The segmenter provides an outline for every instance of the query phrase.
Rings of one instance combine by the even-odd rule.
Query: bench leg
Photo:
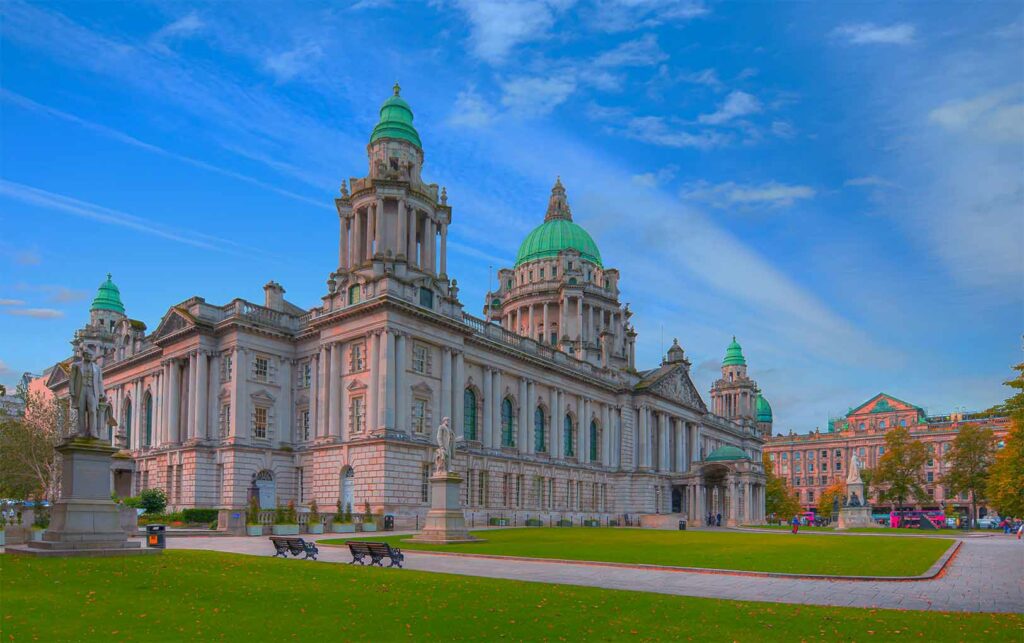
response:
[[[383,567],[382,562],[382,556],[373,556],[372,558],[371,565],[377,565]]]

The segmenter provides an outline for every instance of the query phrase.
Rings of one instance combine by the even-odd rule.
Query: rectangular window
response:
[[[806,456],[807,460],[812,461],[813,461],[815,455],[814,451],[808,451]]]
[[[828,484],[828,480],[827,476],[821,476],[820,480],[820,484],[822,485],[826,485]]]
[[[837,471],[842,470],[842,462],[841,460],[837,460],[835,464],[835,470]]]
[[[431,465],[428,463],[423,463],[421,471],[421,502],[429,502],[430,498],[430,483]]]
[[[426,432],[427,424],[426,410],[428,404],[427,400],[417,398],[413,400],[412,413],[412,427],[415,433],[422,434]]]
[[[540,268],[539,271],[539,277],[542,281],[544,278],[545,272],[543,268]]]
[[[801,479],[800,477],[796,477],[795,479],[794,477],[794,485],[799,486],[801,483]]]
[[[828,455],[828,454],[827,450],[822,450],[821,453],[821,457],[822,459],[826,459]]]
[[[353,432],[361,432],[365,430],[365,398],[361,396],[357,396],[352,398],[350,405],[350,427]]]
[[[256,406],[254,409],[253,436],[258,439],[266,439],[268,436],[269,414],[269,409],[266,407]]]
[[[429,289],[422,286],[419,290],[419,301],[421,306],[426,308],[433,309],[433,305],[434,293]]]
[[[926,475],[926,479],[928,483],[934,482],[934,473],[929,471]]]
[[[256,356],[254,363],[254,379],[259,382],[267,382],[269,375],[269,358],[262,356]]]
[[[412,354],[412,370],[417,373],[426,374],[428,371],[428,348],[421,344],[414,344]]]
[[[224,354],[221,361],[220,371],[221,381],[226,382],[231,381],[233,370],[233,356],[229,354]]]
[[[822,462],[821,465],[821,470],[824,471],[828,471],[828,463],[826,462]]]
[[[304,503],[304,469],[301,467],[297,467],[296,472],[297,490],[298,502],[300,505]]]
[[[309,388],[311,384],[312,366],[310,361],[305,361],[299,365],[298,384],[297,383],[298,388]]]
[[[801,460],[801,452],[795,452],[793,455],[793,459],[794,461],[798,461]]]
[[[522,507],[522,492],[523,474],[516,475],[515,484],[515,505],[517,508]]]
[[[477,487],[478,497],[478,505],[483,507],[487,506],[487,500],[488,496],[487,489],[487,471],[480,471],[478,477],[478,483]]]
[[[310,438],[310,410],[307,408],[299,409],[297,421],[297,439],[301,441],[308,441]]]
[[[841,456],[841,451],[840,449],[836,449],[835,452],[835,456],[836,458],[840,458]]]
[[[350,372],[360,372],[366,369],[365,348],[365,343],[358,343],[351,346],[350,357]]]
[[[808,502],[813,502],[814,500],[814,495],[815,495],[813,490],[808,490],[807,495],[808,493]]]
[[[812,462],[808,462],[807,465],[807,472],[811,474],[814,470],[814,463]]]
[[[220,438],[226,438],[229,433],[231,409],[231,403],[222,403],[220,406],[220,415],[218,421]]]
[[[555,483],[554,478],[548,478],[548,482],[547,507],[549,510],[554,508],[554,487]]]
[[[802,468],[800,464],[794,464],[793,467],[794,473],[801,473]]]
[[[878,449],[878,453],[879,455],[883,455],[885,452],[885,447],[883,446],[879,446]]]
[[[351,305],[358,304],[361,300],[361,286],[357,284],[349,287],[348,292],[348,304]]]

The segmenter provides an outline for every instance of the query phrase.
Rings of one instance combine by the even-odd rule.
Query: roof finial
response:
[[[399,96],[401,88],[397,80],[396,81],[393,87],[393,91],[395,96]]]
[[[112,274],[108,272],[107,275],[107,280],[110,281],[112,280]]]
[[[557,176],[555,185],[553,186],[545,219],[546,222],[555,219],[563,219],[572,220],[571,211],[568,204],[566,196],[566,192],[560,180],[560,176]]]

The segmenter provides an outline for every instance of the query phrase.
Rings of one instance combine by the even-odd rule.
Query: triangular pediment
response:
[[[261,402],[269,404],[272,404],[276,401],[274,397],[264,390],[261,390],[251,395],[252,401],[257,402]]]
[[[52,368],[46,381],[46,386],[51,389],[68,381],[68,374],[73,358],[68,359],[58,363]]]
[[[347,391],[354,391],[366,389],[367,385],[360,380],[356,379],[351,382],[347,387]]]
[[[162,319],[152,336],[154,340],[177,332],[195,325],[195,321],[190,314],[176,307],[170,309]]]
[[[666,369],[660,373],[653,373],[654,377],[645,381],[643,385],[643,389],[684,406],[697,410],[703,413],[707,412],[707,407],[693,383],[685,366],[678,365],[673,368]]]
[[[920,411],[919,407],[884,393],[879,393],[851,411],[847,415],[848,417],[856,414],[873,413],[884,413],[904,411]]]

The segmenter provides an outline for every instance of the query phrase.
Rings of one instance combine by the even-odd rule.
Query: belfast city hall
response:
[[[74,336],[75,349],[97,355],[116,424],[110,439],[123,449],[112,474],[119,496],[159,487],[167,493],[171,507],[242,508],[255,496],[265,509],[292,501],[302,510],[314,501],[325,512],[340,503],[393,515],[398,529],[421,524],[428,508],[434,430],[447,417],[456,435],[455,469],[463,478],[461,497],[468,518],[478,523],[495,516],[541,519],[665,521],[720,512],[724,525],[763,521],[764,479],[761,452],[773,419],[734,337],[706,402],[691,380],[689,360],[677,341],[656,365],[635,364],[636,336],[628,306],[620,305],[619,272],[607,265],[591,235],[574,221],[565,187],[557,180],[536,228],[522,241],[514,265],[499,271],[497,288],[487,294],[479,316],[465,310],[447,266],[447,236],[456,219],[446,190],[422,179],[425,155],[410,107],[396,85],[369,138],[367,176],[346,181],[336,201],[339,227],[337,259],[323,258],[328,272],[322,301],[309,309],[289,302],[280,283],[267,282],[262,303],[237,299],[217,305],[196,296],[171,306],[153,329],[130,317],[110,275],[100,287],[85,324]],[[69,359],[47,370],[43,382],[59,398],[67,397]]]

